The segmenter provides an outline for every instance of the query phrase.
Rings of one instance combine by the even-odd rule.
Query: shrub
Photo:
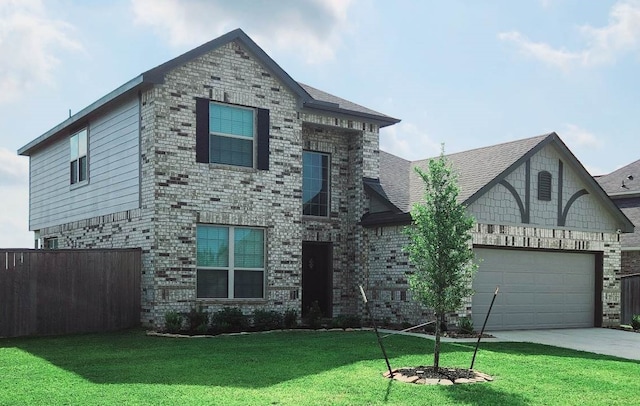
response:
[[[179,313],[175,311],[169,311],[165,313],[165,330],[170,333],[178,333],[182,329],[183,321],[183,316]]]
[[[212,328],[213,332],[218,333],[239,332],[247,330],[249,324],[247,319],[239,308],[225,307],[212,315]]]
[[[362,324],[359,316],[355,315],[338,315],[337,317],[333,318],[332,322],[332,326],[338,328],[360,328]]]
[[[321,326],[322,312],[317,301],[314,301],[310,307],[309,306],[308,312],[305,318],[306,324],[311,328],[316,329]]]
[[[465,334],[473,334],[474,332],[474,328],[472,319],[467,317],[460,317],[458,321],[458,333]]]
[[[285,311],[283,319],[283,323],[285,328],[289,329],[297,327],[298,323],[298,315],[296,310],[292,309],[289,309]]]
[[[274,330],[282,328],[283,322],[283,315],[276,311],[269,311],[256,309],[253,314],[253,326],[256,330],[261,331],[270,330]]]
[[[640,314],[637,314],[632,316],[631,325],[634,330],[640,330]]]
[[[209,314],[200,307],[197,308],[192,308],[186,316],[187,320],[188,327],[191,334],[203,334],[207,332],[208,328],[209,320]]]

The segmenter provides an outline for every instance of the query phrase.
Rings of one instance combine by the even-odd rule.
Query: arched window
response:
[[[552,185],[552,175],[547,171],[542,171],[538,173],[538,200],[545,201],[551,201]]]

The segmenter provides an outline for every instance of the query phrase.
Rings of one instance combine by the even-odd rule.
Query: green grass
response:
[[[373,332],[316,332],[302,331],[192,339],[148,337],[138,330],[108,334],[42,338],[0,339],[0,405],[63,404],[84,405],[127,404],[293,405],[376,404],[428,405],[433,404],[464,404],[473,405],[636,404],[640,390],[640,363],[616,358],[539,345],[515,343],[483,343],[476,359],[476,368],[495,377],[495,382],[449,387],[405,384],[381,377],[386,367]],[[405,336],[392,336],[384,340],[393,367],[414,366],[431,363],[433,341]],[[473,344],[443,343],[441,366],[468,367],[473,353]]]

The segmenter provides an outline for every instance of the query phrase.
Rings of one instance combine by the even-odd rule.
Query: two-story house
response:
[[[357,311],[354,283],[362,262],[362,235],[358,230],[365,203],[363,177],[378,178],[378,130],[400,121],[295,81],[239,28],[141,74],[21,148],[18,153],[30,157],[30,205],[29,226],[44,247],[71,248],[143,248],[142,322],[147,325],[162,323],[165,312],[171,309],[186,311],[197,303],[211,309],[227,306],[240,306],[248,313],[257,306],[282,311],[291,308],[302,312],[316,300],[326,316]]]
[[[142,248],[142,324],[160,327],[168,310],[187,311],[196,305],[214,311],[226,306],[239,306],[246,314],[257,308],[305,312],[316,300],[325,316],[365,314],[357,285],[365,285],[376,317],[393,322],[422,322],[430,313],[412,300],[407,281],[412,269],[403,248],[407,241],[403,229],[410,221],[410,206],[421,200],[423,188],[412,167],[426,167],[426,161],[410,162],[379,150],[379,129],[400,121],[295,81],[241,30],[235,30],[139,75],[18,150],[30,159],[30,226],[41,246],[52,248]],[[555,134],[551,134],[449,155],[460,181],[461,199],[478,221],[471,243],[483,262],[472,286],[477,292],[457,315],[471,315],[479,326],[496,285],[501,285],[501,294],[496,302],[491,329],[609,325],[619,323],[620,232],[633,232],[633,226]]]

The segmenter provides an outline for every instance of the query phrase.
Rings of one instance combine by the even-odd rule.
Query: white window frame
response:
[[[212,157],[211,150],[208,151],[209,163],[219,165],[226,165],[234,167],[249,168],[255,168],[257,163],[257,116],[256,109],[254,108],[210,101],[208,114],[212,114],[210,112],[211,105],[216,105],[229,108],[248,111],[252,113],[252,136],[251,140],[252,144],[252,159],[251,166],[238,165],[233,163],[213,162]],[[212,135],[247,141],[249,138],[244,136],[223,132],[211,131],[211,118],[209,118],[209,145],[211,145],[211,137]]]
[[[89,142],[88,129],[86,127],[73,134],[69,137],[70,153],[69,179],[71,187],[87,184],[89,179],[88,153],[89,147]],[[84,172],[85,176],[84,179],[80,179],[82,158],[84,158]],[[84,150],[83,152],[82,143],[84,138]],[[74,139],[75,143],[77,147],[74,149]],[[75,178],[74,175],[74,169],[75,171]]]
[[[197,264],[197,245],[196,248],[196,298],[199,300],[228,300],[232,299],[239,300],[264,300],[266,295],[266,264],[267,260],[266,229],[261,227],[237,226],[233,226],[213,224],[198,224],[197,227],[210,227],[227,228],[228,232],[228,267],[211,267],[201,266]],[[263,234],[263,253],[264,255],[262,268],[255,268],[235,267],[235,229],[244,229],[261,230]],[[199,297],[197,292],[198,274],[199,270],[227,271],[227,297]],[[262,288],[262,293],[261,297],[243,298],[235,298],[235,270],[240,271],[245,271],[262,272],[263,279]]]

